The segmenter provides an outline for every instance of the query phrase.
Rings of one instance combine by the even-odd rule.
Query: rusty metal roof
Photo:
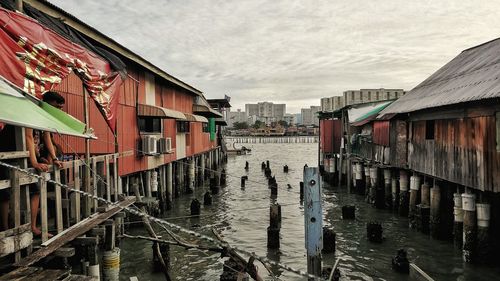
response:
[[[480,100],[500,97],[500,38],[496,39],[472,48],[465,50],[417,86],[383,110],[379,116],[397,113],[404,113],[436,107]]]

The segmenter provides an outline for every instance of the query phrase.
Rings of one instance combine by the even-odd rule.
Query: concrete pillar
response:
[[[404,170],[400,170],[400,176],[399,181],[400,191],[399,198],[400,196],[399,207],[399,212],[400,216],[406,217],[408,216],[409,204],[408,183],[409,183],[408,179],[408,175],[406,171]]]
[[[191,157],[188,161],[189,165],[188,168],[188,186],[189,192],[193,192],[194,190],[196,180],[195,173],[195,161],[194,157]]]
[[[378,168],[376,167],[370,167],[370,180],[371,182],[370,187],[370,191],[371,203],[374,204],[375,204],[376,200],[376,194],[378,183]]]
[[[477,219],[477,262],[480,264],[492,264],[494,258],[492,254],[493,244],[490,238],[489,232],[491,211],[490,204],[484,203],[476,203]]]
[[[358,162],[357,164],[356,162],[355,173],[355,178],[357,194],[360,195],[365,195],[365,183],[363,180],[363,164],[362,162]]]
[[[372,203],[371,188],[370,168],[369,166],[370,165],[366,165],[364,166],[365,180],[365,194],[366,198],[365,199],[367,203]]]
[[[397,212],[399,207],[399,192],[396,178],[393,173],[391,180],[391,189],[392,197],[391,195],[392,203],[392,210],[395,212]]]
[[[475,253],[476,247],[476,210],[475,195],[468,193],[462,193],[462,205],[464,217],[463,218],[463,260],[466,262],[472,262],[476,257]]]
[[[151,189],[151,172],[149,169],[147,172],[146,170],[145,187],[144,185],[145,191],[145,196],[149,198],[152,196]]]
[[[421,180],[419,176],[411,176],[410,179],[410,190],[409,211],[409,224],[410,228],[416,228],[416,221],[417,207],[418,193],[420,189],[421,185]]]
[[[384,195],[385,207],[389,209],[393,208],[392,207],[392,188],[391,183],[391,170],[389,169],[384,169]]]

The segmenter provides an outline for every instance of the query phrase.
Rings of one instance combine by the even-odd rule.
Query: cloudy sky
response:
[[[500,1],[436,0],[419,1],[397,0],[236,0],[105,0],[49,0],[152,62],[170,74],[203,91],[208,98],[219,98],[226,94],[232,97],[233,110],[244,107],[245,103],[263,101],[286,103],[288,113],[299,112],[301,107],[319,105],[321,97],[340,95],[343,90],[378,87],[411,89],[463,50],[500,36]]]

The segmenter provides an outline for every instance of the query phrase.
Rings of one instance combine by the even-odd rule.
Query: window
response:
[[[434,120],[428,120],[426,121],[425,132],[426,136],[426,140],[432,140],[434,139],[435,127]]]
[[[177,121],[176,126],[177,124],[177,132],[181,133],[185,133],[190,132],[190,125],[188,121]]]
[[[145,117],[140,117],[138,118],[139,128],[140,132],[153,133],[160,133],[162,132],[161,123],[161,119],[157,118]]]
[[[202,132],[207,133],[209,133],[209,128],[208,123],[202,123]]]

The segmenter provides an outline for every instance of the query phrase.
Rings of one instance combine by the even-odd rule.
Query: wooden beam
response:
[[[29,156],[29,152],[27,151],[12,151],[8,152],[0,152],[0,160],[13,159],[26,158]]]
[[[116,206],[104,213],[100,213],[94,216],[85,222],[68,228],[65,234],[60,236],[56,239],[51,242],[48,246],[41,249],[33,253],[25,258],[19,262],[18,262],[13,265],[21,267],[25,266],[29,266],[49,255],[65,244],[82,235],[97,225],[103,222],[117,213],[121,211],[121,209],[127,207],[135,202],[135,197],[128,197],[122,201]]]
[[[56,221],[56,225],[57,233],[59,233],[63,231],[63,226],[62,205],[62,201],[61,186],[59,185],[55,185],[54,189],[55,195],[55,201]],[[61,182],[61,170],[55,168],[54,173],[54,181],[59,182],[57,183]]]

